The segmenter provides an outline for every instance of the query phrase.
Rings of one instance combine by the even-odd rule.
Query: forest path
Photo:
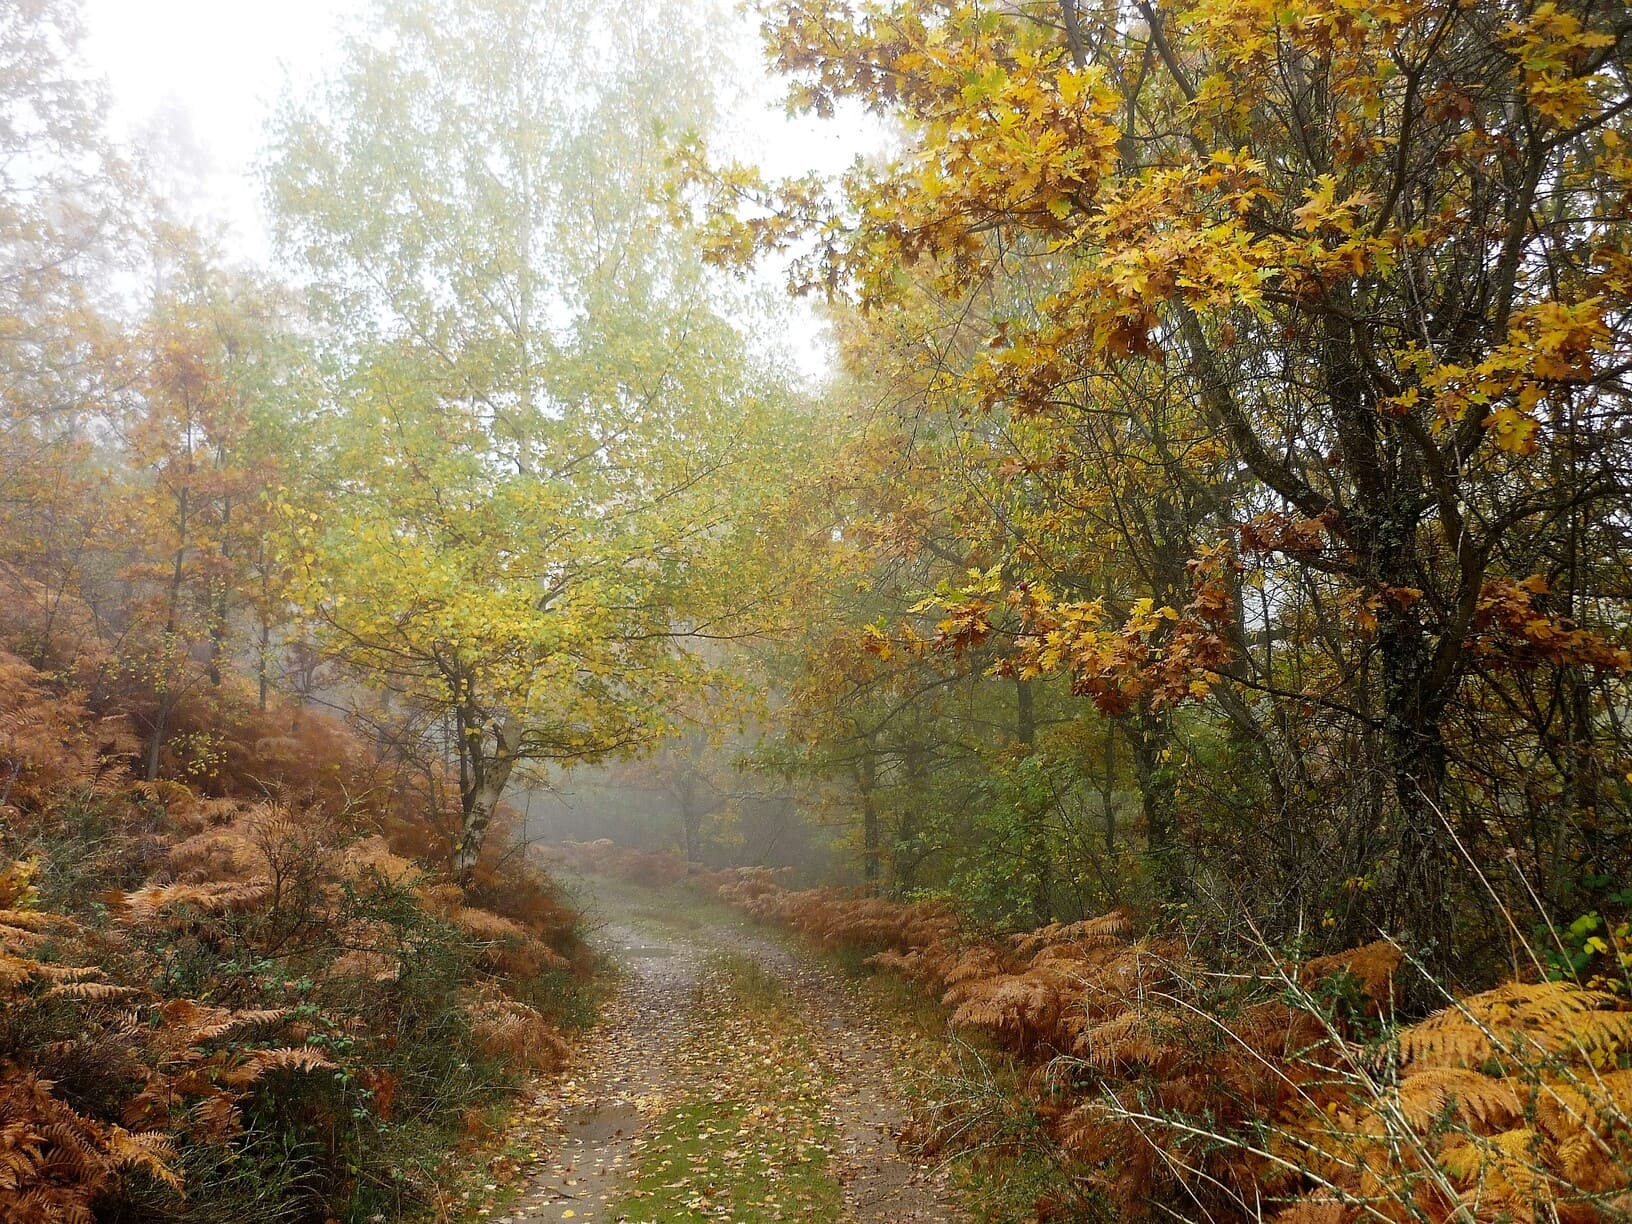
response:
[[[652,892],[599,878],[583,880],[584,904],[600,927],[594,939],[623,971],[618,991],[572,1067],[546,1090],[561,1099],[556,1144],[542,1174],[496,1218],[516,1224],[550,1221],[845,1221],[857,1224],[916,1224],[964,1220],[942,1173],[897,1150],[893,1134],[906,1115],[901,1047],[890,1021],[838,972],[723,908],[670,889]]]

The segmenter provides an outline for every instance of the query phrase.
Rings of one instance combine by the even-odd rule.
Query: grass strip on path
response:
[[[835,1134],[823,1108],[829,1087],[817,1062],[811,1031],[795,1000],[753,960],[724,953],[713,961],[698,988],[690,1013],[670,1108],[658,1116],[634,1143],[631,1185],[609,1213],[615,1219],[654,1224],[684,1221],[832,1221],[842,1214],[842,1198],[829,1155]]]

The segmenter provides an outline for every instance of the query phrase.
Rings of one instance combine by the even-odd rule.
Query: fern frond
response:
[[[1153,1007],[1128,1009],[1112,1019],[1086,1027],[1077,1038],[1076,1048],[1089,1064],[1103,1071],[1124,1070],[1142,1067],[1160,1071],[1175,1065],[1183,1055],[1182,1023],[1179,1017],[1170,1012]]]
[[[127,999],[141,992],[135,987],[95,981],[61,982],[45,991],[45,998],[67,998],[87,1002],[106,1002]]]
[[[1380,940],[1358,947],[1304,962],[1299,976],[1301,983],[1308,986],[1337,974],[1347,975],[1358,985],[1365,998],[1377,1004],[1386,1004],[1391,997],[1394,977],[1403,961],[1403,951],[1392,941]]]
[[[153,1132],[132,1133],[115,1124],[108,1130],[107,1149],[115,1168],[138,1168],[177,1192],[183,1191],[183,1177],[175,1167],[179,1157],[174,1145],[166,1136]]]
[[[258,878],[249,880],[212,883],[179,883],[168,885],[152,885],[123,896],[123,918],[132,925],[160,924],[171,916],[171,912],[188,908],[212,915],[252,910],[261,906],[271,897],[271,881]]]
[[[1030,975],[1008,975],[969,983],[953,989],[961,992],[962,1001],[949,1021],[955,1027],[980,1027],[1003,1033],[1023,1042],[1046,1036],[1060,1018],[1061,1000],[1059,992],[1048,983]]]
[[[64,920],[59,916],[39,911],[10,909],[0,909],[0,927],[9,927],[32,933],[44,932],[62,924]]]
[[[1519,1096],[1508,1083],[1465,1068],[1432,1068],[1406,1077],[1398,1087],[1398,1107],[1408,1124],[1419,1133],[1426,1133],[1449,1117],[1455,1117],[1465,1125],[1492,1131],[1505,1129],[1524,1115],[1524,1106]]]
[[[49,942],[49,936],[43,933],[21,927],[0,923],[0,948],[8,948],[14,951],[27,952],[38,949]]]
[[[39,964],[35,975],[43,980],[59,983],[87,982],[99,979],[103,971],[93,966],[79,966],[48,964]]]
[[[986,945],[979,945],[958,956],[943,972],[942,980],[948,987],[967,982],[990,978],[1001,974],[1006,970],[1002,958],[994,948]]]
[[[146,800],[167,808],[173,807],[181,811],[190,810],[197,801],[197,796],[187,785],[168,779],[138,780],[130,783],[130,789]]]
[[[1109,946],[1123,942],[1132,930],[1132,914],[1125,909],[1117,909],[1096,917],[1067,924],[1056,923],[1010,937],[1018,953],[1025,955],[1054,944],[1077,944],[1087,946]]]
[[[193,1129],[207,1140],[220,1142],[237,1133],[241,1125],[241,1118],[238,1106],[238,1094],[219,1092],[207,1096],[192,1107],[191,1114]]]
[[[286,1019],[290,1013],[284,1008],[250,1009],[218,1013],[202,1023],[196,1023],[190,1031],[189,1040],[199,1043],[213,1041],[242,1029],[276,1024]]]
[[[396,958],[368,949],[354,949],[344,953],[330,964],[327,970],[328,976],[339,978],[349,977],[366,979],[378,982],[395,981],[401,976],[401,964]]]
[[[425,871],[417,864],[392,852],[383,837],[372,836],[353,843],[345,849],[338,864],[339,874],[367,892],[379,887],[411,888],[425,879]]]
[[[1482,1219],[1506,1218],[1515,1222],[1536,1220],[1538,1207],[1554,1199],[1552,1179],[1548,1176],[1544,1137],[1529,1128],[1517,1128],[1474,1143],[1482,1158],[1477,1178],[1464,1190],[1462,1201]]]
[[[1348,1224],[1356,1218],[1356,1209],[1327,1197],[1309,1196],[1291,1205],[1275,1216],[1275,1224]]]
[[[250,1078],[250,1082],[270,1073],[278,1071],[295,1071],[307,1073],[338,1070],[338,1066],[320,1051],[308,1046],[295,1047],[282,1047],[252,1052],[247,1061],[247,1066],[253,1073]]]
[[[1562,982],[1510,983],[1462,1000],[1399,1033],[1401,1063],[1413,1071],[1437,1067],[1478,1067],[1504,1057],[1524,1062],[1539,1056],[1576,1057],[1600,1067],[1632,1041],[1632,1010],[1616,996]]]

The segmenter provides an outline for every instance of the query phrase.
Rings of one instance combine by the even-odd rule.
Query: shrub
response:
[[[575,917],[552,884],[522,860],[491,852],[467,893],[438,876],[439,813],[414,809],[415,788],[394,786],[406,765],[376,761],[336,724],[284,707],[261,711],[230,685],[189,693],[177,712],[177,733],[210,732],[210,768],[152,782],[131,782],[124,766],[134,745],[115,706],[135,699],[112,686],[100,711],[55,679],[0,651],[0,784],[9,776],[0,828],[0,1217],[9,1220],[225,1221],[365,1218],[428,1203],[465,1116],[493,1105],[527,1073],[558,1061],[563,1048],[551,1016],[538,1006],[586,965]],[[430,862],[414,860],[412,847],[430,847]]]

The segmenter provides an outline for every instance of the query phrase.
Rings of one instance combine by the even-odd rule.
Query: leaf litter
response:
[[[605,881],[589,882],[606,922],[599,939],[623,970],[622,986],[564,1074],[540,1086],[538,1118],[547,1119],[549,1152],[525,1190],[502,1210],[488,1205],[475,1218],[519,1224],[561,1220],[666,1224],[672,1221],[845,1221],[857,1224],[918,1224],[963,1220],[944,1173],[898,1152],[893,1136],[909,1112],[901,1093],[903,1045],[882,1017],[836,972],[712,906],[654,909],[651,897]]]

